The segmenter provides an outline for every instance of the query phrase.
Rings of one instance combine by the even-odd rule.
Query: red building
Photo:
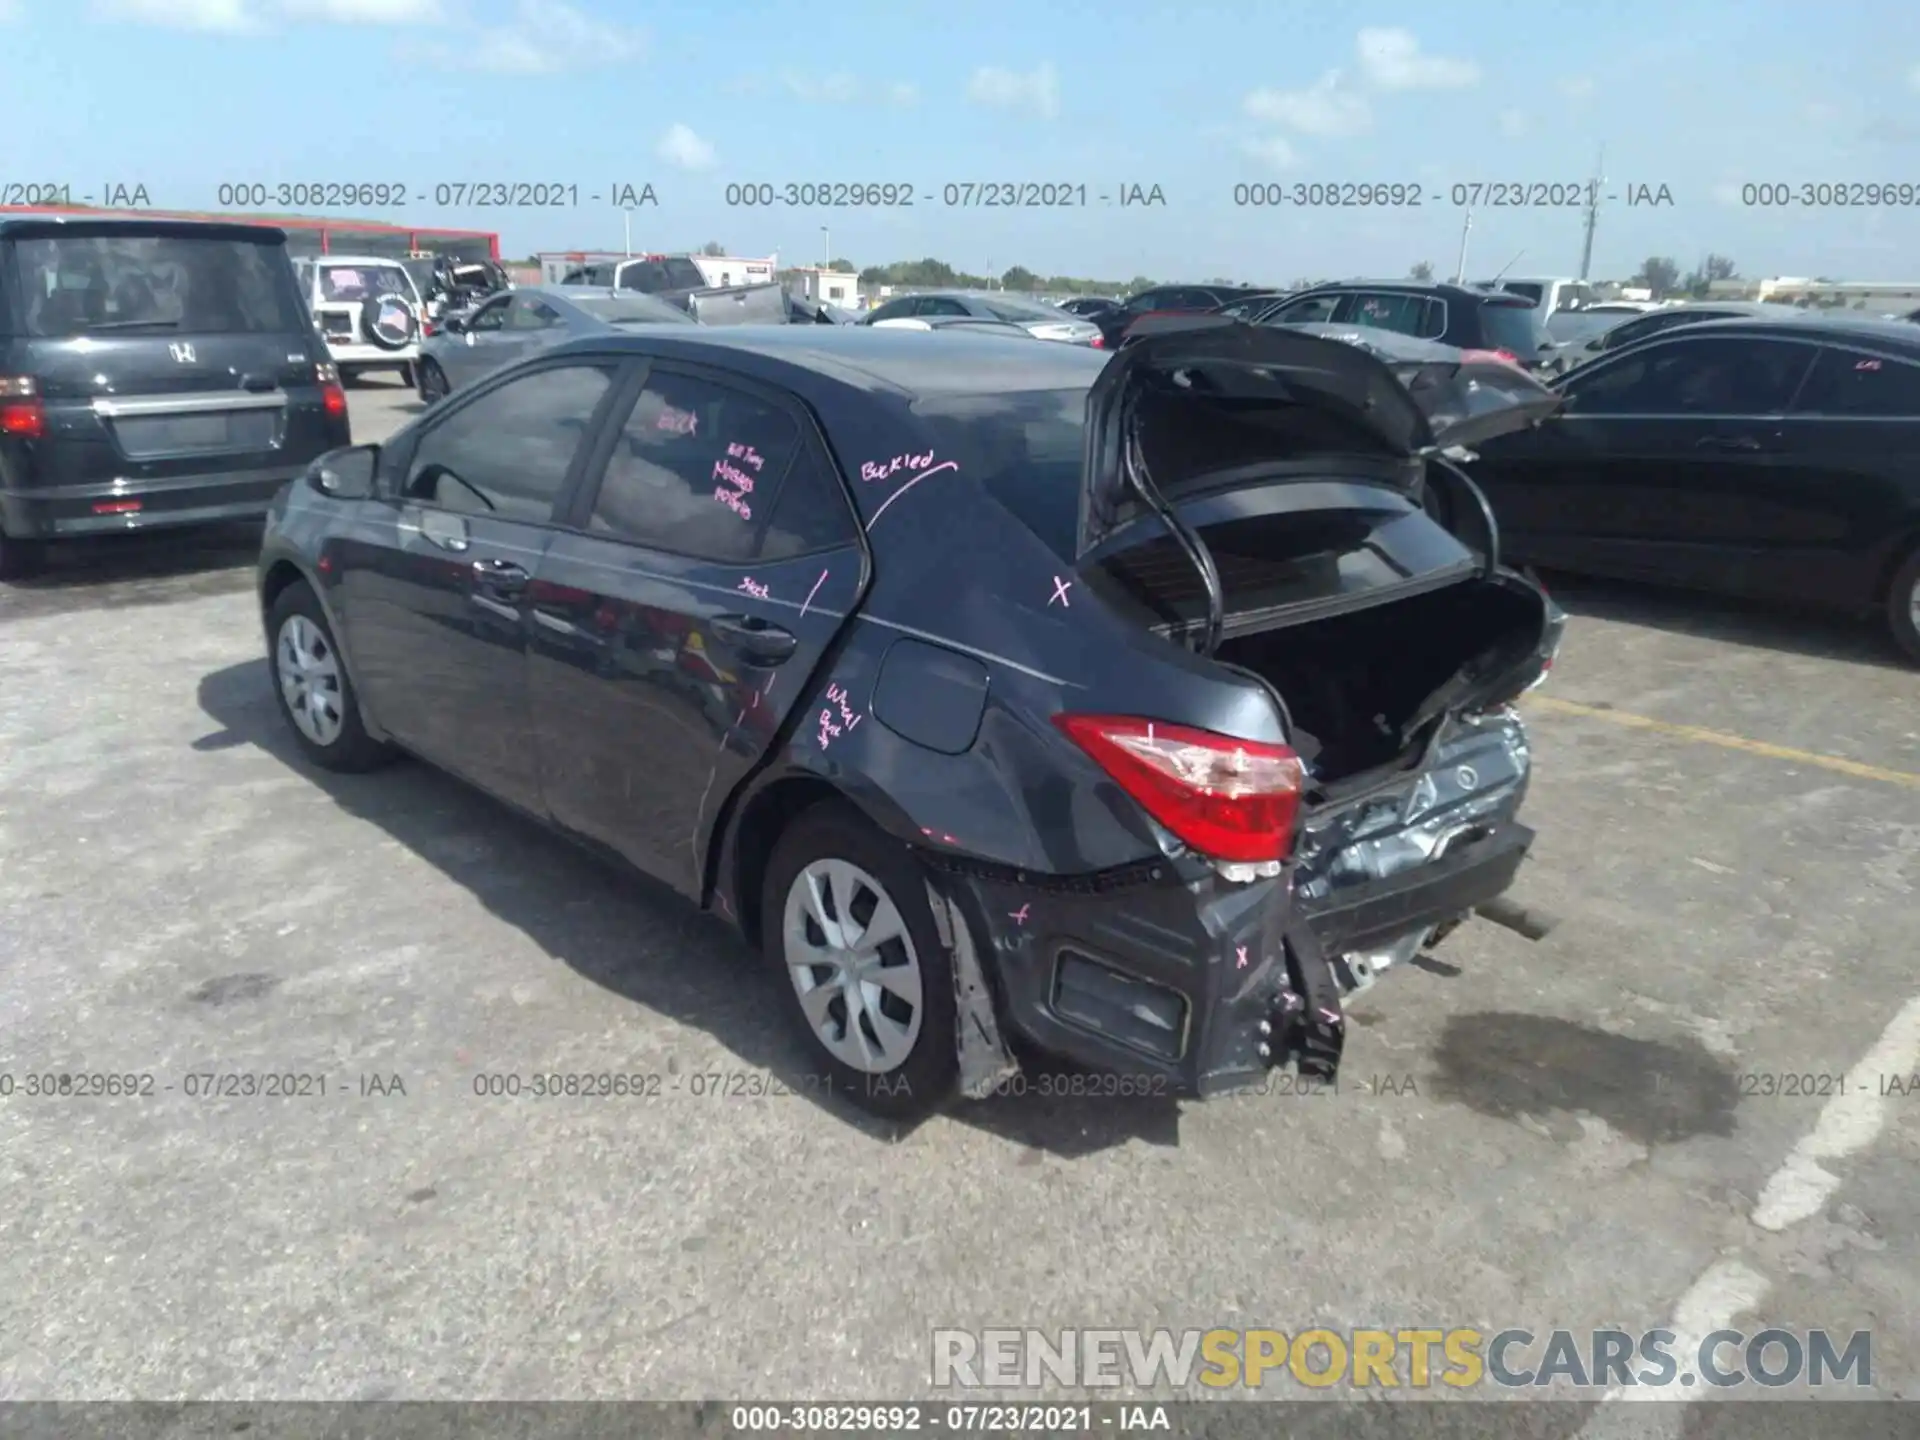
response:
[[[0,214],[68,214],[115,218],[157,218],[251,223],[282,228],[287,233],[289,250],[297,256],[337,253],[402,258],[413,252],[450,255],[465,259],[500,259],[498,232],[453,229],[309,216],[277,216],[258,214],[144,210],[140,211],[111,210],[87,206],[40,206],[0,206]]]

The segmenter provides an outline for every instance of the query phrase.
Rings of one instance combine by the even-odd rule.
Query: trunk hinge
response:
[[[1213,557],[1199,533],[1178,514],[1158,489],[1150,476],[1139,437],[1138,416],[1129,408],[1123,426],[1122,474],[1129,486],[1159,517],[1167,527],[1172,537],[1198,571],[1206,593],[1207,621],[1201,644],[1196,649],[1200,655],[1211,659],[1220,644],[1225,618],[1224,592]]]

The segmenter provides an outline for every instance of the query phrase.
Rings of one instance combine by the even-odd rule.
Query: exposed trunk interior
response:
[[[1269,681],[1285,700],[1296,730],[1296,744],[1323,785],[1391,763],[1410,747],[1439,699],[1441,711],[1496,699],[1534,677],[1514,673],[1528,664],[1546,634],[1547,614],[1544,597],[1525,582],[1475,579],[1337,616],[1224,640],[1215,658],[1251,670]]]

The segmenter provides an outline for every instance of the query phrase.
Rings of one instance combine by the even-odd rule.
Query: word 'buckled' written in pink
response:
[[[934,451],[921,454],[903,454],[894,456],[891,460],[862,462],[859,473],[863,482],[871,482],[885,479],[898,473],[919,471],[934,464]]]

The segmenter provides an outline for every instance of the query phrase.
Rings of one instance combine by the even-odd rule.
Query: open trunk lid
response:
[[[1076,544],[1080,560],[1144,516],[1168,513],[1195,497],[1327,477],[1328,467],[1365,461],[1369,482],[1417,499],[1424,483],[1425,459],[1537,423],[1558,408],[1561,398],[1511,364],[1394,335],[1365,345],[1282,327],[1257,326],[1219,315],[1143,319],[1134,329],[1138,338],[1114,356],[1090,388]],[[1179,408],[1183,399],[1213,407],[1239,424],[1209,431],[1209,442],[1160,455],[1149,465],[1129,463],[1129,451],[1153,412]]]

